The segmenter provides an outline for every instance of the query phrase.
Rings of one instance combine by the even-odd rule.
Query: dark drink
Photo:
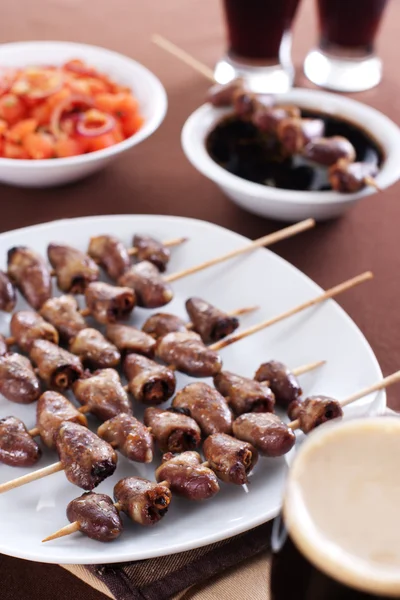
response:
[[[321,37],[320,38],[320,47],[327,50],[332,46],[341,46],[347,48],[358,48],[369,54],[373,51],[373,43],[379,27],[382,16],[388,0],[318,0],[319,24]]]
[[[227,53],[216,65],[214,76],[218,83],[224,84],[238,77],[245,79],[248,88],[255,92],[266,93],[284,93],[292,86],[294,75],[294,70],[291,59],[291,38],[290,31],[300,0],[223,0],[223,4],[227,33]]]
[[[279,554],[273,558],[271,573],[271,600],[388,600],[388,596],[372,594],[360,591],[340,583],[319,570],[305,558],[299,551],[289,536],[286,536],[284,544]]]
[[[272,537],[273,556],[271,572],[271,600],[376,600],[400,597],[400,514],[398,508],[398,496],[400,481],[398,458],[400,451],[400,419],[396,417],[378,417],[325,426],[311,434],[299,451],[290,471],[283,509],[284,521],[275,520]]]
[[[227,24],[229,48],[228,52],[235,58],[253,59],[266,62],[278,63],[281,43],[284,33],[290,30],[299,2],[299,0],[224,0],[225,16]]]
[[[382,75],[382,62],[374,52],[374,41],[388,0],[316,0],[318,10],[320,34],[318,48],[310,51],[305,60],[304,71],[307,77],[315,84],[338,91],[351,92],[363,91],[372,88],[380,82]]]

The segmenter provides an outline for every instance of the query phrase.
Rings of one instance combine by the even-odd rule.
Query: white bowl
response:
[[[67,42],[45,41],[32,41],[27,42],[4,44],[0,45],[0,66],[13,67],[46,64],[58,65],[73,58],[81,59],[108,75],[118,83],[131,88],[139,103],[141,113],[144,118],[144,124],[138,132],[129,138],[109,148],[82,155],[64,158],[37,160],[27,160],[0,158],[0,182],[26,187],[45,187],[67,183],[80,179],[101,169],[123,152],[135,146],[151,135],[160,125],[165,115],[167,107],[167,96],[162,84],[148,69],[130,58],[106,49],[90,45]]]
[[[233,109],[218,109],[209,104],[205,104],[196,110],[188,119],[183,127],[181,139],[184,152],[192,165],[204,175],[216,183],[231,200],[246,210],[261,216],[286,221],[294,221],[310,217],[321,220],[337,217],[363,197],[377,192],[374,188],[368,187],[359,192],[351,194],[343,194],[332,191],[315,192],[278,189],[248,181],[230,173],[218,165],[209,155],[205,146],[206,137],[224,115],[230,113]],[[384,153],[384,161],[376,180],[380,188],[385,188],[396,182],[400,177],[400,129],[396,124],[380,112],[357,101],[335,94],[319,91],[298,88],[276,97],[276,103],[294,104],[302,108],[321,111],[328,114],[341,116],[368,131],[381,147]]]

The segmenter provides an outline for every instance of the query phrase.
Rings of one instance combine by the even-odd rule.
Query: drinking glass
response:
[[[214,76],[217,82],[225,83],[237,77],[244,77],[250,88],[257,92],[285,92],[292,86],[294,75],[294,70],[291,60],[291,35],[290,31],[300,0],[223,0],[223,6],[227,31],[228,47],[225,56],[217,63]]]
[[[387,600],[400,597],[400,573],[398,492],[400,481],[398,470],[398,453],[400,449],[400,419],[398,414],[366,417],[326,423],[310,433],[300,446],[291,465],[285,491],[282,514],[273,523],[271,545],[273,554],[270,575],[271,600]]]
[[[316,0],[319,24],[319,40],[318,47],[310,52],[305,59],[304,70],[307,77],[315,84],[333,90],[347,92],[354,92],[366,90],[375,86],[380,82],[382,75],[382,62],[375,52],[374,43],[388,0]]]

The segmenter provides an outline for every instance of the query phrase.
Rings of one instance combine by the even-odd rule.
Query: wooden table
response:
[[[113,213],[148,213],[182,215],[211,221],[255,239],[280,225],[246,213],[228,201],[216,187],[193,169],[184,157],[180,144],[180,131],[188,115],[202,103],[208,84],[201,76],[150,43],[150,33],[159,32],[212,67],[223,51],[224,43],[220,5],[217,0],[153,0],[149,2],[120,0],[91,2],[80,0],[22,0],[2,4],[0,8],[0,33],[3,42],[34,39],[68,40],[101,45],[133,57],[154,71],[167,89],[169,100],[168,115],[158,132],[143,144],[124,155],[104,171],[84,181],[63,188],[46,190],[27,190],[0,186],[2,212],[0,227],[2,231],[60,218]],[[341,220],[320,225],[315,230],[274,246],[274,250],[306,273],[322,286],[327,287],[368,269],[375,271],[375,281],[339,298],[339,302],[362,330],[373,348],[386,375],[400,368],[400,313],[398,309],[400,290],[400,254],[398,243],[400,224],[400,184],[381,194],[366,199]],[[1,600],[82,600],[100,600],[104,597],[56,566],[42,565],[0,556]],[[392,1],[389,5],[379,41],[379,51],[384,61],[384,79],[377,89],[353,96],[384,112],[395,121],[400,122],[400,87],[397,24],[400,18],[400,3]],[[302,62],[316,35],[313,0],[303,0],[295,28],[293,55],[297,68],[297,85],[310,86],[301,73]],[[388,391],[391,407],[400,407],[399,388]]]

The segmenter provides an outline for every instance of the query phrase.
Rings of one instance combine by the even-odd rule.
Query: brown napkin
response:
[[[172,598],[176,600],[206,600],[218,597],[219,600],[238,600],[246,597],[244,590],[251,584],[251,593],[253,600],[268,599],[269,554],[271,522],[240,535],[202,548],[169,556],[129,563],[109,565],[61,565],[66,569],[85,582],[114,600],[166,600]],[[203,582],[207,582],[203,591]]]

